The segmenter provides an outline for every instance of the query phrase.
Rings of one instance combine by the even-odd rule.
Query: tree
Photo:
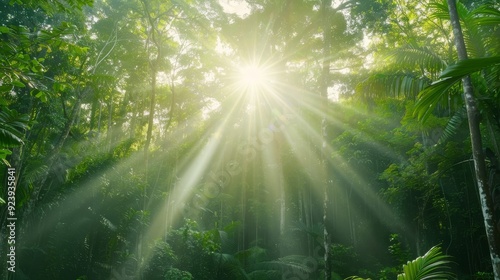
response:
[[[458,13],[456,5],[451,6],[450,1],[433,3],[428,5],[433,12],[429,18],[433,25],[440,27],[436,30],[446,30],[442,23],[449,20],[452,13],[451,8],[454,10],[452,20],[453,29],[459,54],[457,63],[453,65],[456,55],[451,52],[452,41],[447,42],[448,47],[431,39],[446,36],[446,32],[441,35],[436,35],[422,27],[411,32],[416,36],[407,36],[411,48],[403,48],[391,55],[398,63],[407,65],[409,71],[414,67],[416,73],[377,77],[382,80],[386,87],[381,87],[387,92],[400,94],[404,93],[406,97],[414,98],[418,95],[415,110],[415,116],[424,121],[433,114],[451,117],[444,129],[439,143],[444,143],[459,130],[461,121],[467,118],[469,122],[473,149],[474,161],[480,164],[476,165],[478,186],[486,185],[493,180],[492,176],[488,178],[483,154],[482,141],[480,131],[480,114],[490,135],[490,145],[498,151],[494,129],[491,128],[492,119],[497,119],[496,114],[488,108],[496,108],[496,102],[492,101],[496,93],[494,86],[497,75],[496,46],[495,39],[489,40],[489,34],[494,30],[493,26],[497,23],[498,10],[487,4],[469,7],[458,2]],[[463,77],[464,93],[467,89],[470,94],[464,96],[466,110],[462,108],[462,104],[457,83]],[[474,96],[470,91],[472,89],[471,78],[465,78],[466,75],[475,72],[481,69],[485,70],[479,75],[473,75],[477,85]],[[485,202],[490,205],[485,207],[486,215],[495,213],[489,196],[480,202]],[[415,45],[416,42],[429,40],[431,38],[430,44],[433,48]],[[493,225],[487,225],[487,231],[491,240],[499,239],[494,237],[495,231],[488,230]],[[416,40],[419,36],[419,31],[429,35],[422,40]],[[458,27],[460,20],[465,27],[464,33]],[[490,196],[490,189],[483,193],[480,186],[480,193]],[[490,219],[486,216],[485,220],[495,222],[496,218]],[[468,47],[467,51],[465,47],[464,37]],[[437,81],[428,86],[431,80]],[[429,147],[436,152],[437,148]],[[461,34],[455,34],[458,29]],[[475,58],[468,59],[468,55]],[[412,17],[404,17],[405,20]]]
[[[493,203],[491,187],[488,183],[486,166],[480,130],[480,117],[474,95],[473,85],[470,76],[466,76],[462,79],[464,92],[464,98],[466,106],[474,162],[477,183],[479,191],[482,210],[492,263],[493,271],[496,279],[500,277],[500,233],[496,225],[497,220],[495,214]],[[454,0],[447,1],[459,60],[466,60],[468,56],[459,20],[456,4]]]
[[[322,168],[324,168],[322,182],[324,190],[323,215],[324,237],[323,235],[324,243],[324,247],[325,251],[324,256],[325,268],[324,279],[327,280],[331,279],[331,262],[330,245],[331,247],[330,235],[327,227],[328,223],[329,183],[330,179],[327,173],[327,167],[325,158],[328,150],[326,140],[328,136],[327,133],[327,126],[326,119],[324,116],[321,121],[322,149]],[[321,81],[320,88],[320,95],[323,100],[322,104],[328,105],[328,89],[330,81],[329,76],[330,72],[331,40],[332,36],[331,31],[331,27],[328,20],[329,12],[331,8],[332,2],[331,0],[323,0],[321,8],[322,12],[323,30],[323,60]],[[322,108],[322,112],[326,112],[326,108]]]

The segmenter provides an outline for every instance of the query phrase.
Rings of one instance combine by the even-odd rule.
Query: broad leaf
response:
[[[441,74],[439,78],[442,79],[448,78],[461,77],[481,70],[495,65],[500,64],[500,56],[494,56],[496,57],[477,58],[464,60],[460,61],[455,64],[448,66]]]

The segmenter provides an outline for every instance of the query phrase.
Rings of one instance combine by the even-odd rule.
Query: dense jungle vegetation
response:
[[[500,279],[500,2],[496,0],[5,0],[0,3],[0,234],[0,279],[71,279],[76,280],[113,279],[183,279]]]

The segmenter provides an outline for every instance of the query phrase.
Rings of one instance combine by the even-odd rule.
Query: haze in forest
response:
[[[499,235],[500,145],[500,3],[496,0],[362,0],[208,0],[21,0],[0,2],[0,232],[0,279],[142,279],[146,280],[231,279],[335,279],[500,279]]]

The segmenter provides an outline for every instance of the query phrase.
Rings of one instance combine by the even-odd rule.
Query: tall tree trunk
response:
[[[136,127],[138,120],[139,116],[138,115],[138,103],[136,99],[137,98],[132,98],[130,102],[131,102],[132,106],[131,107],[131,115],[130,124],[129,135],[129,139],[132,140],[135,138],[135,133]]]
[[[148,175],[149,167],[149,148],[151,143],[154,120],[156,96],[157,72],[158,63],[161,56],[160,47],[156,37],[157,25],[151,14],[148,1],[142,0],[142,2],[144,9],[144,14],[149,25],[150,31],[145,32],[151,32],[147,34],[148,38],[146,41],[146,51],[149,55],[149,45],[151,41],[157,48],[157,55],[154,60],[150,60],[149,64],[151,72],[151,87],[148,122],[146,140],[144,147],[144,153],[145,185],[143,189],[143,201],[142,210],[145,211],[147,203],[149,180]],[[139,240],[137,244],[137,254],[139,259],[141,260],[143,252],[144,230],[142,227],[139,232]],[[138,279],[143,279],[143,270],[141,268]]]
[[[322,142],[321,153],[322,176],[321,180],[323,185],[324,192],[323,215],[323,220],[324,230],[323,234],[324,242],[324,264],[325,262],[324,277],[325,280],[330,280],[332,272],[331,270],[330,247],[330,235],[328,231],[328,206],[329,202],[328,193],[328,172],[326,156],[327,148],[327,143],[326,116],[328,100],[328,89],[330,69],[331,30],[328,18],[332,2],[331,0],[322,0],[322,17],[321,15],[323,26],[323,57],[320,95],[321,93],[323,107],[321,111],[323,115],[321,123]]]
[[[111,151],[113,146],[112,142],[112,134],[114,133],[113,128],[112,122],[113,118],[113,97],[111,93],[110,99],[108,105],[108,117],[107,126],[106,145],[107,147],[106,152],[110,152]]]
[[[99,102],[97,94],[98,94],[97,92],[93,92],[92,95],[92,100],[91,111],[89,129],[90,132],[94,130],[96,125],[95,126],[96,120],[96,113]]]
[[[148,151],[151,142],[152,136],[152,130],[154,122],[154,115],[156,92],[156,75],[157,73],[155,64],[153,61],[151,68],[151,76],[152,74],[151,81],[151,92],[150,99],[149,116],[148,121],[147,136],[145,146],[144,148],[147,155]]]
[[[90,90],[90,88],[85,88],[77,95],[77,99],[67,120],[64,128],[60,135],[58,140],[54,146],[47,161],[47,167],[48,172],[42,178],[39,183],[34,186],[32,193],[23,216],[29,218],[36,205],[38,201],[41,190],[48,180],[54,165],[66,140],[69,135],[72,126],[76,119],[77,113],[80,106],[83,98]]]
[[[151,9],[149,8],[148,1],[143,0],[142,2],[143,4],[145,15],[149,24],[151,34],[148,34],[148,39],[153,43],[156,48],[156,58],[152,61],[150,61],[151,77],[151,87],[150,102],[148,124],[146,142],[144,147],[147,159],[148,150],[151,142],[152,136],[152,132],[154,121],[156,95],[157,77],[158,67],[161,60],[162,53],[161,51],[160,36],[157,26],[156,20],[152,18],[151,13]],[[149,44],[149,42],[146,43]]]
[[[499,233],[495,226],[496,219],[494,219],[493,202],[491,195],[490,188],[488,184],[486,166],[480,130],[480,118],[473,92],[473,86],[469,75],[463,78],[464,99],[466,106],[470,132],[471,141],[475,170],[476,179],[478,186],[485,227],[493,270],[495,279],[500,279],[500,256],[498,251],[499,247]],[[468,58],[466,48],[460,23],[455,0],[447,0],[448,4],[450,17],[454,35],[459,60],[465,60]]]

